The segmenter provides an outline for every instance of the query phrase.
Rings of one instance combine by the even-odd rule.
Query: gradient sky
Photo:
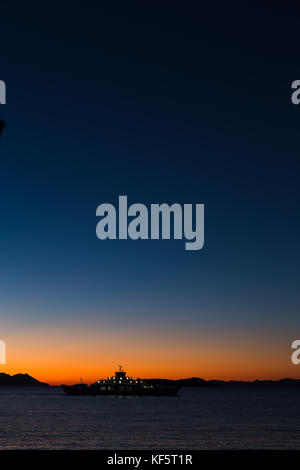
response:
[[[255,7],[246,2],[238,9],[173,7],[142,6],[135,2],[110,9],[91,2],[74,2],[71,9],[53,1],[50,7],[25,4],[16,8],[5,2],[1,6],[1,59],[0,78],[7,83],[7,103],[0,111],[8,125],[0,139],[0,262],[0,302],[1,338],[7,342],[7,364],[1,368],[8,373],[25,372],[51,383],[72,383],[82,377],[89,382],[110,374],[120,362],[132,376],[153,377],[258,378],[300,377],[300,367],[290,364],[291,342],[300,337],[299,300],[299,192],[300,108],[291,104],[291,81],[300,78],[298,51],[299,17],[290,9]],[[96,238],[96,207],[103,202],[117,203],[118,196],[126,194],[130,203],[205,203],[205,247],[199,252],[184,251],[184,241],[101,241]]]

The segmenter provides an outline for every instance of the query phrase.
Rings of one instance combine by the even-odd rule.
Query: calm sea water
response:
[[[217,388],[201,389],[183,388],[177,397],[79,397],[65,396],[58,387],[47,390],[6,388],[2,387],[0,391],[0,449],[259,449],[300,449],[300,391],[293,389],[285,389]]]

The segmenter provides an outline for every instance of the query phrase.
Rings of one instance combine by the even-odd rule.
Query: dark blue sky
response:
[[[1,79],[7,83],[7,105],[0,108],[1,116],[8,123],[1,140],[0,202],[1,220],[0,243],[0,305],[5,325],[48,324],[74,320],[93,324],[134,325],[145,331],[148,326],[167,328],[170,322],[178,332],[183,325],[200,334],[205,329],[225,336],[235,332],[254,341],[259,331],[266,335],[258,340],[272,345],[280,338],[287,349],[299,325],[299,188],[300,108],[291,104],[291,81],[300,78],[298,54],[299,13],[263,2],[255,8],[247,1],[238,7],[158,7],[150,1],[148,6],[132,3],[110,9],[92,2],[75,2],[69,7],[53,1],[50,7],[25,3],[18,7],[4,1],[1,7]],[[128,195],[129,203],[205,203],[205,247],[200,252],[186,252],[181,241],[99,241],[95,236],[97,206],[103,202],[116,203],[120,194]]]

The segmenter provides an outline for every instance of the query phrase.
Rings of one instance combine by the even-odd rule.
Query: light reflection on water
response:
[[[59,388],[45,389],[24,389],[0,387],[0,449],[28,448],[35,449],[240,449],[253,448],[298,449],[300,445],[300,391],[292,388],[271,390],[267,388],[260,389],[242,388],[183,388],[177,397],[112,397],[66,396]]]

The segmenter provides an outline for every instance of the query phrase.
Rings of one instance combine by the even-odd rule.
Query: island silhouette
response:
[[[41,382],[36,379],[25,373],[26,374],[19,373],[14,375],[10,375],[5,373],[0,373],[0,386],[38,386],[49,387],[48,383]]]
[[[145,379],[142,380],[150,385],[159,384],[170,384],[178,385],[181,387],[203,387],[234,386],[246,386],[257,387],[261,386],[282,387],[296,386],[300,387],[300,379],[286,378],[275,380],[259,380],[247,381],[231,380],[227,381],[219,380],[207,380],[197,377],[187,378],[174,380],[161,378]],[[26,373],[19,373],[14,375],[10,375],[5,373],[0,373],[0,386],[26,386],[49,387],[49,384],[38,380]]]

